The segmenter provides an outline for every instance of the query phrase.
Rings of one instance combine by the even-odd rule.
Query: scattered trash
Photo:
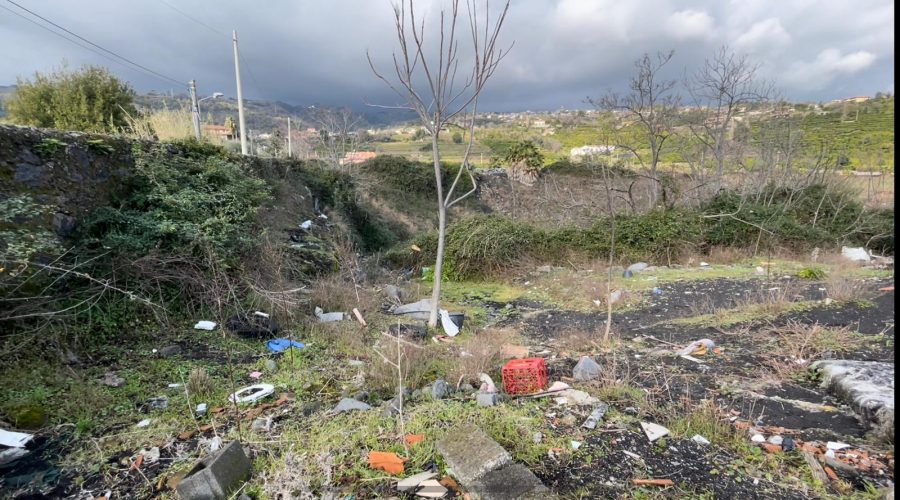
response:
[[[151,422],[151,419],[143,419],[136,424],[136,426],[140,428],[144,428],[149,426]],[[3,444],[1,440],[0,444]]]
[[[157,397],[154,397],[147,400],[147,403],[150,409],[163,410],[167,409],[168,405],[168,398],[165,396],[161,396]]]
[[[420,489],[416,492],[416,496],[426,498],[443,498],[446,494],[448,490],[439,481],[432,479],[430,479],[419,483]]]
[[[248,374],[251,379],[258,380],[263,375],[262,372],[256,371],[254,371]]]
[[[417,252],[421,252],[421,248],[414,244],[410,245],[410,247],[413,251]]]
[[[710,264],[706,262],[702,262],[702,260],[699,264],[700,267],[706,268],[710,267]]]
[[[498,392],[496,387],[493,381],[490,376],[485,373],[479,373],[479,379],[482,383],[479,389],[479,392],[484,393],[494,393]]]
[[[784,441],[783,437],[778,435],[774,435],[769,437],[767,441],[771,444],[776,445],[782,445]]]
[[[222,441],[221,437],[217,436],[214,436],[209,442],[209,451],[212,452],[218,451],[220,449],[222,445]]]
[[[227,397],[229,402],[242,404],[245,403],[252,403],[260,400],[274,393],[274,386],[270,384],[256,384],[241,389]]]
[[[609,295],[608,302],[610,304],[615,304],[619,302],[622,298],[623,296],[623,292],[620,288],[615,290],[611,291]]]
[[[8,431],[0,429],[0,444],[7,447],[20,448],[24,447],[33,437],[31,434]]]
[[[642,457],[641,457],[635,453],[631,452],[627,450],[622,450],[624,454],[625,454],[631,458],[632,458],[639,461],[643,461]]]
[[[755,274],[761,276],[766,274],[766,270],[762,267],[761,266],[757,266],[755,269]]]
[[[363,317],[361,313],[357,308],[353,308],[352,311],[358,321],[363,327],[367,326],[367,324]]]
[[[299,223],[299,228],[304,230],[308,230],[311,228],[312,224],[312,220],[307,220],[300,224]]]
[[[448,311],[443,309],[442,308],[439,312],[442,327],[445,333],[451,337],[456,336],[459,332],[459,326],[452,320]]]
[[[714,349],[715,345],[714,341],[707,339],[700,339],[692,342],[682,349],[676,352],[679,356],[694,355],[705,355],[708,350]]]
[[[204,416],[207,410],[207,404],[205,403],[201,403],[196,406],[195,412],[197,416]]]
[[[29,454],[29,451],[23,448],[17,447],[9,448],[0,452],[0,466],[12,462],[21,458]]]
[[[851,445],[845,443],[839,442],[828,441],[826,444],[826,448],[829,450],[840,450],[846,448],[851,447]]]
[[[407,434],[404,438],[407,445],[411,446],[423,441],[425,438],[425,434]]]
[[[681,355],[680,357],[687,360],[694,362],[694,363],[703,364],[703,361],[700,360],[692,356],[688,355]]]
[[[602,419],[608,410],[609,406],[605,403],[600,403],[597,408],[594,409],[582,426],[584,428],[590,429],[594,429],[597,425]]]
[[[766,439],[763,435],[759,434],[755,434],[751,437],[751,441],[755,443],[762,443],[766,441]]]
[[[371,406],[366,403],[354,399],[348,398],[342,398],[334,409],[335,412],[344,412],[356,410],[365,411],[371,409]]]
[[[793,451],[796,447],[795,441],[789,436],[787,436],[783,438],[782,445],[783,451],[788,452]]]
[[[651,292],[655,295],[662,295],[663,291],[658,287],[654,287]]]
[[[706,445],[710,445],[711,443],[710,441],[701,435],[697,434],[696,434],[690,439],[695,442],[699,444]]]
[[[650,265],[644,262],[638,262],[631,265],[626,268],[626,271],[631,271],[632,273],[636,272],[640,272],[646,270]]]
[[[572,440],[574,441],[571,441],[571,446],[573,450],[577,450],[582,444],[582,442],[576,441]]]
[[[178,388],[182,386],[182,384],[178,383],[170,383],[166,386],[169,388]]]
[[[119,376],[114,372],[106,372],[101,380],[101,383],[107,386],[116,388],[121,386],[125,383],[125,379]]]
[[[659,486],[664,487],[673,486],[674,482],[670,479],[632,479],[632,484],[639,486]]]
[[[269,350],[276,353],[280,353],[283,352],[289,348],[296,348],[301,349],[305,347],[305,344],[287,339],[283,338],[275,339],[267,341],[266,345]]]
[[[144,462],[148,464],[152,464],[160,460],[160,451],[159,447],[153,447],[151,448],[145,448],[141,450],[138,454],[142,457]]]
[[[406,295],[405,291],[401,288],[394,285],[391,284],[383,286],[383,290],[386,296],[393,301],[399,304],[402,302]]]
[[[546,364],[544,358],[527,358],[511,360],[502,367],[501,372],[504,390],[509,394],[524,394],[533,393],[541,390],[547,384],[548,378]]]
[[[872,259],[869,254],[864,247],[842,247],[841,253],[843,257],[849,260],[859,262],[868,262]]]
[[[319,307],[315,307],[315,314],[320,322],[328,322],[343,321],[345,313],[341,312],[332,312],[326,313]]]
[[[216,452],[200,460],[182,480],[178,482],[176,489],[179,497],[185,500],[196,500],[214,498],[228,498],[230,492],[240,485],[248,477],[251,467],[251,463],[239,441],[233,441],[220,450],[216,445]]]
[[[369,467],[376,470],[383,470],[390,474],[402,474],[404,471],[404,460],[392,452],[386,452],[370,451],[368,454]]]
[[[416,302],[395,307],[391,310],[392,314],[398,315],[422,312],[429,313],[431,309],[431,303],[430,299],[423,299]]]
[[[540,432],[535,432],[532,437],[533,437],[533,441],[536,445],[541,443],[543,438],[543,434]]]
[[[578,381],[587,381],[599,378],[601,367],[591,358],[587,356],[583,356],[578,362],[573,369],[573,378]]]
[[[216,327],[216,323],[212,321],[205,320],[201,320],[194,325],[194,329],[205,330],[212,330]]]
[[[431,388],[431,394],[433,398],[438,400],[446,398],[450,394],[451,388],[447,382],[442,379],[437,379],[439,380],[435,381]]]
[[[251,426],[253,430],[264,432],[268,432],[271,427],[272,419],[268,417],[259,417],[254,420]]]
[[[892,285],[893,286],[888,286],[880,288],[879,287],[879,291],[885,292],[894,291],[894,286]]]
[[[828,297],[827,296],[824,300],[824,304],[827,306],[832,304],[834,301],[832,298]]]
[[[243,312],[230,317],[226,322],[226,328],[235,333],[242,336],[252,338],[268,338],[278,334],[280,330],[278,322],[268,314],[260,311]]]
[[[625,278],[629,278],[633,277],[633,272],[630,270],[627,269],[623,271],[623,277]]]
[[[422,472],[398,481],[397,486],[397,491],[403,492],[415,489],[423,482],[433,478],[437,476],[437,473],[431,472]]]
[[[660,438],[669,434],[669,430],[662,426],[654,423],[646,422],[640,422],[641,427],[650,442],[653,442]]]
[[[551,395],[561,394],[570,389],[571,387],[567,384],[563,382],[559,381],[555,381],[544,391],[540,392],[530,395],[530,397],[543,397]]]

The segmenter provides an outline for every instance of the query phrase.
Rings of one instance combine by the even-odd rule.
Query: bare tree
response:
[[[715,167],[715,189],[719,190],[724,175],[726,160],[734,146],[729,140],[729,133],[735,125],[735,115],[744,108],[754,104],[767,102],[774,94],[774,85],[757,77],[759,65],[749,61],[746,55],[738,55],[726,46],[722,46],[698,69],[685,79],[685,85],[694,105],[701,111],[695,114],[696,119],[691,122],[690,127],[692,134],[703,145]]]
[[[620,134],[616,135],[616,146],[629,150],[648,171],[648,175],[654,182],[651,192],[650,207],[655,206],[659,193],[661,181],[657,174],[657,170],[663,146],[672,135],[681,97],[675,91],[675,81],[661,79],[660,72],[672,58],[674,51],[657,53],[655,59],[646,53],[634,63],[638,73],[630,78],[628,93],[621,95],[611,91],[598,100],[588,98],[588,102],[600,109],[613,111],[620,122],[617,130],[621,131],[624,125],[636,125],[649,151],[649,159],[638,141],[625,138]]]
[[[317,125],[316,148],[320,158],[330,167],[336,169],[342,169],[342,161],[348,152],[353,152],[362,146],[358,132],[361,122],[361,117],[348,108],[333,109],[315,107],[313,114],[313,121]]]
[[[414,111],[431,139],[438,210],[438,242],[429,326],[437,326],[448,209],[475,192],[476,182],[468,160],[474,141],[474,130],[478,99],[487,82],[508,50],[497,47],[497,40],[509,8],[509,0],[505,1],[499,15],[492,21],[489,2],[484,2],[483,10],[476,5],[474,0],[466,0],[470,45],[465,62],[460,58],[457,26],[460,19],[460,0],[450,0],[448,10],[441,9],[438,35],[433,40],[433,45],[426,45],[424,19],[416,19],[413,0],[402,0],[393,6],[399,52],[393,52],[393,74],[388,76],[378,71],[368,53],[369,64],[375,75],[387,84],[402,100],[402,104],[389,107]],[[465,124],[469,131],[467,145],[458,171],[452,184],[444,193],[438,135],[452,122]],[[455,192],[465,171],[472,185],[470,190],[458,196]],[[471,69],[461,82],[456,80],[460,62]]]

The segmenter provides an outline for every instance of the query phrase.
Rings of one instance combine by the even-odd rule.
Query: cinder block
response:
[[[468,424],[455,427],[449,432],[447,436],[436,444],[437,451],[441,454],[457,479],[464,484],[475,481],[491,470],[497,469],[511,462],[511,456],[499,444],[473,425]]]
[[[251,463],[238,441],[233,441],[221,450],[202,459],[194,467],[178,484],[176,489],[180,497],[185,500],[214,500],[227,499],[229,492],[235,489],[248,477]]]

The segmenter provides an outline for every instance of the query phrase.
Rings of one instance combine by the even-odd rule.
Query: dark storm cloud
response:
[[[644,52],[675,50],[670,77],[677,77],[700,63],[723,42],[761,62],[761,76],[775,80],[784,95],[797,100],[821,100],[893,89],[893,3],[889,0],[828,1],[798,0],[681,1],[667,0],[513,0],[502,40],[515,45],[487,87],[482,109],[548,109],[583,106],[584,97],[623,87],[632,71],[632,61]],[[255,2],[227,0],[106,0],[16,0],[20,4],[105,47],[179,81],[196,79],[203,95],[218,91],[234,96],[235,90],[230,35],[235,28],[241,40],[244,96],[284,101],[295,104],[362,105],[364,101],[391,104],[397,100],[369,70],[365,55],[368,49],[378,66],[387,70],[395,40],[390,0],[264,0]],[[0,84],[14,83],[16,77],[50,69],[65,59],[73,66],[89,63],[106,65],[141,90],[184,90],[127,68],[65,41],[0,8],[0,41],[5,50],[0,62]],[[433,18],[442,1],[417,0],[415,8]],[[21,12],[5,0],[0,5]]]

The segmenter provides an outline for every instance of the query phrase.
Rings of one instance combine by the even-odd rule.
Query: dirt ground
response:
[[[367,328],[348,320],[335,327],[306,323],[291,334],[307,345],[294,360],[267,352],[259,339],[240,339],[227,332],[156,331],[83,359],[64,376],[94,386],[105,371],[117,371],[129,381],[123,388],[102,388],[111,409],[97,408],[89,425],[57,423],[39,429],[26,457],[0,466],[0,498],[174,498],[173,485],[210,446],[213,438],[242,439],[255,464],[244,493],[254,498],[385,498],[397,495],[392,477],[365,467],[365,450],[390,449],[408,456],[406,475],[432,468],[441,472],[443,463],[433,444],[461,419],[478,423],[561,498],[877,498],[879,488],[893,487],[894,445],[875,435],[846,403],[828,392],[807,366],[813,359],[834,358],[894,362],[894,292],[879,290],[893,284],[892,269],[860,270],[851,279],[859,291],[853,300],[830,300],[829,282],[804,280],[787,271],[765,277],[754,275],[755,262],[715,266],[708,272],[649,271],[618,283],[629,298],[613,310],[611,339],[604,342],[605,306],[565,308],[568,296],[557,294],[560,284],[579,290],[579,280],[602,281],[604,275],[559,268],[518,274],[500,282],[448,285],[448,307],[468,313],[462,335],[444,343],[422,338],[420,328],[400,328],[407,342],[418,345],[416,363],[423,365],[418,383],[410,383],[404,428],[379,413],[392,394],[378,380],[391,378],[377,354],[390,348],[380,332],[398,321],[383,310],[390,304],[372,283],[359,290],[374,297],[363,307]],[[552,398],[505,398],[497,407],[476,407],[473,392],[460,383],[477,384],[477,373],[484,370],[500,385],[500,368],[507,358],[492,351],[479,366],[478,346],[489,346],[502,331],[512,336],[503,341],[527,347],[530,356],[544,357],[552,381],[561,380],[609,404],[609,411],[594,430],[581,427],[592,408],[560,404]],[[208,398],[210,413],[194,420],[183,388],[165,389],[165,382],[183,382],[186,372],[203,366],[219,386]],[[260,406],[241,409],[240,420],[224,399],[234,388],[250,383],[245,373],[256,370],[277,387],[276,395]],[[834,457],[846,467],[827,467],[827,482],[816,480],[801,451],[822,457],[828,440],[850,444]],[[572,369],[582,355],[590,355],[603,367],[599,379],[582,383],[572,379]],[[341,396],[367,400],[374,410],[339,415],[330,410]],[[459,389],[443,401],[412,393],[428,391],[430,383],[442,376]],[[700,338],[712,340],[716,348],[687,359],[674,352]],[[750,432],[793,439],[795,449],[754,444]],[[668,427],[671,435],[650,443],[639,422],[654,422]],[[403,431],[427,436],[417,448],[403,446],[398,438]],[[134,466],[141,448],[159,448],[159,459]],[[164,393],[170,398],[167,410],[153,411],[146,398]],[[640,486],[632,482],[641,479],[669,479],[672,486]],[[252,429],[254,419],[271,416],[271,430]],[[166,345],[179,346],[175,355],[163,358],[153,350]],[[400,284],[424,297],[429,286],[406,282]],[[134,426],[146,417],[154,421],[147,429]],[[712,442],[705,445],[692,439],[697,433]],[[277,371],[268,369],[268,359],[278,363]]]

